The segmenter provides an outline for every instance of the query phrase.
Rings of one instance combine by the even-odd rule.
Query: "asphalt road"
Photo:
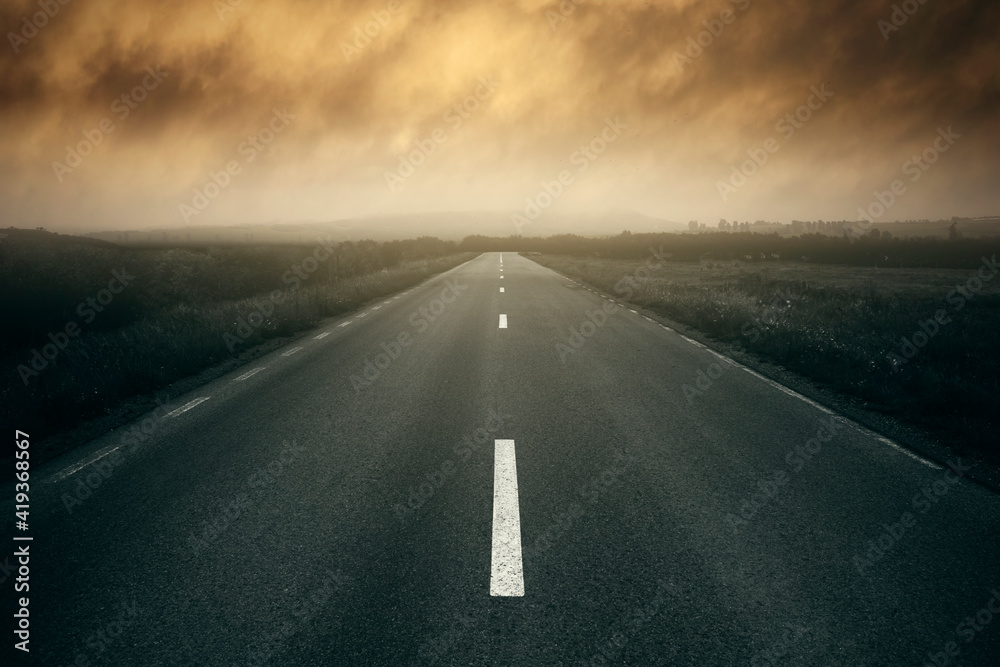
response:
[[[47,665],[772,665],[997,664],[1000,641],[1000,498],[666,328],[520,256],[485,254],[398,296],[336,321],[32,473],[31,657]]]

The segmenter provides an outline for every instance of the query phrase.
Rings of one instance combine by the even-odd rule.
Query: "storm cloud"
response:
[[[996,214],[1000,208],[1000,78],[1000,4],[985,2],[834,0],[824,3],[746,0],[707,3],[598,1],[478,3],[453,0],[346,3],[322,0],[204,0],[158,4],[147,0],[6,2],[0,13],[7,40],[0,60],[1,198],[8,225],[78,231],[192,224],[327,220],[364,215],[466,210],[519,211],[540,186],[569,169],[575,179],[553,206],[563,212],[627,209],[674,220],[854,219],[856,210],[897,178],[908,185],[886,220]],[[940,128],[960,136],[913,182],[903,165],[933,146]],[[573,155],[597,140],[607,120],[627,125],[619,140],[574,166]],[[186,219],[181,210],[215,181],[219,191],[208,206]],[[277,112],[288,121],[278,132],[271,123]]]

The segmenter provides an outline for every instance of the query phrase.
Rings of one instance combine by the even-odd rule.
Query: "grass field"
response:
[[[979,269],[875,269],[783,261],[746,263],[735,261],[682,262],[660,261],[651,255],[647,260],[601,259],[532,254],[534,260],[647,309],[698,329],[714,339],[735,345],[844,394],[862,398],[878,410],[927,430],[934,439],[961,453],[979,453],[995,462],[1000,458],[997,433],[1000,366],[996,337],[1000,324],[1000,279],[989,261]]]

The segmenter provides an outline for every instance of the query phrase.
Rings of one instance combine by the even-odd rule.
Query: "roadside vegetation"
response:
[[[564,235],[545,237],[499,237],[469,236],[460,243],[460,249],[477,252],[494,251],[536,252],[581,257],[627,259],[642,259],[650,256],[650,249],[661,249],[674,261],[740,261],[747,264],[767,263],[779,260],[873,268],[977,268],[982,257],[1000,253],[1000,237],[946,240],[934,238],[885,238],[873,234],[854,241],[847,237],[811,233],[793,237],[748,232],[672,233],[653,233],[633,234],[625,232],[616,236],[599,238]]]
[[[71,428],[87,420],[111,414],[128,398],[153,394],[172,383],[220,363],[235,360],[256,346],[315,327],[323,318],[354,310],[368,301],[406,288],[475,256],[457,251],[456,244],[427,237],[408,241],[340,243],[317,242],[307,246],[239,246],[203,248],[127,248],[100,241],[10,228],[0,244],[0,304],[5,320],[0,345],[3,373],[0,383],[0,400],[9,423],[39,439]]]

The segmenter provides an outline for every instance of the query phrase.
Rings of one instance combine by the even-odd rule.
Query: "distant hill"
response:
[[[83,245],[95,247],[104,247],[109,248],[114,246],[110,239],[62,234],[47,231],[43,229],[22,229],[10,227],[6,229],[0,229],[0,248],[5,243],[16,243],[21,247],[32,245],[43,245],[50,247],[61,245]]]
[[[126,245],[186,245],[264,243],[309,244],[317,237],[329,235],[336,241],[370,239],[381,241],[430,236],[456,241],[470,235],[507,236],[516,234],[518,230],[512,222],[510,213],[488,212],[444,212],[427,214],[374,216],[325,222],[221,226],[203,226],[121,231],[90,232],[87,237]],[[521,228],[522,236],[544,236],[571,233],[587,236],[600,236],[616,234],[626,229],[633,232],[669,232],[686,230],[687,225],[628,211],[614,211],[601,214],[575,215],[546,213]]]

